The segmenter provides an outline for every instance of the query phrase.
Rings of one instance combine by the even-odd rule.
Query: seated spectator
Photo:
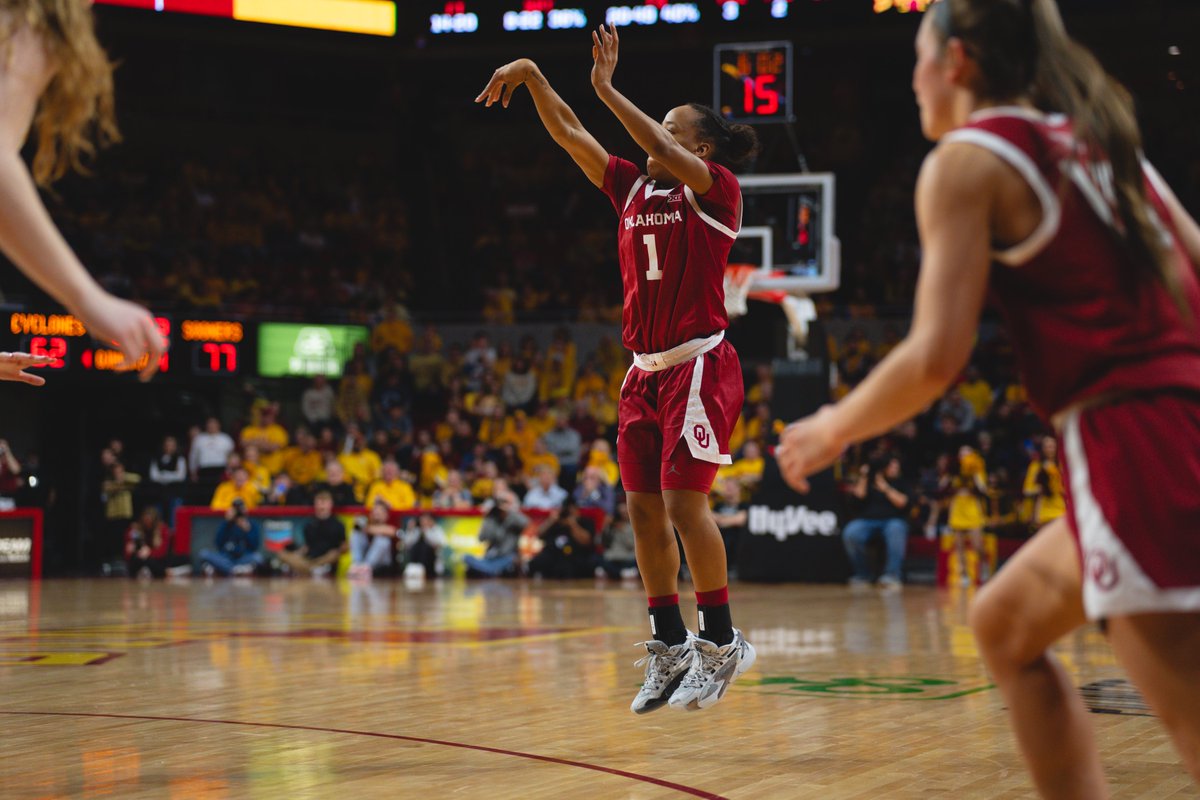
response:
[[[195,435],[192,439],[189,455],[189,468],[194,480],[204,484],[214,486],[222,480],[229,454],[235,450],[235,444],[232,438],[221,430],[220,421],[215,417],[210,417],[206,422],[204,431]]]
[[[946,394],[938,406],[938,414],[943,417],[949,416],[954,420],[957,431],[969,433],[976,425],[977,417],[974,407],[961,395],[959,387],[954,387]]]
[[[544,546],[528,564],[529,574],[552,578],[568,579],[592,576],[595,564],[595,528],[591,520],[579,516],[577,505],[573,499],[567,498],[557,512],[552,512],[539,526],[539,535]]]
[[[548,452],[542,439],[538,439],[528,457],[521,456],[524,463],[524,472],[527,479],[536,480],[536,475],[544,468],[549,469],[557,480],[560,470],[560,466],[557,458]]]
[[[420,452],[419,465],[418,492],[425,497],[431,497],[448,475],[448,470],[436,445],[430,443],[422,447]]]
[[[237,498],[225,510],[225,519],[216,535],[213,548],[200,550],[199,559],[206,575],[251,575],[264,563],[264,557],[260,551],[261,537],[258,524],[248,516],[246,503]]]
[[[576,380],[572,398],[578,401],[583,399],[597,391],[602,392],[607,388],[607,379],[600,372],[595,356],[591,356],[585,361]]]
[[[747,441],[755,441],[761,445],[766,443],[774,434],[774,423],[769,404],[763,402],[754,407],[754,414],[747,422],[745,426],[745,437]]]
[[[279,559],[296,574],[318,577],[328,575],[335,567],[340,558],[349,549],[344,525],[333,515],[333,499],[329,492],[318,492],[314,498],[314,517],[307,522],[303,529],[303,545],[279,552]]]
[[[862,466],[851,492],[863,504],[856,517],[845,526],[843,533],[844,546],[853,568],[853,574],[850,581],[851,587],[871,585],[873,574],[868,558],[867,544],[875,536],[882,537],[886,551],[884,569],[878,585],[883,589],[898,589],[902,586],[901,573],[907,544],[908,528],[907,510],[913,490],[903,478],[900,459],[890,456],[885,462]]]
[[[378,501],[383,501],[390,509],[398,511],[408,510],[416,507],[417,503],[416,495],[411,484],[402,478],[399,466],[394,459],[388,459],[382,463],[380,479],[374,482],[367,494],[366,503],[367,507],[374,507]]]
[[[251,481],[259,490],[264,495],[270,490],[272,473],[261,463],[261,457],[256,445],[248,445],[243,448],[242,466],[247,470]]]
[[[304,506],[311,505],[312,499],[307,487],[294,485],[289,475],[285,472],[276,476],[263,502],[267,505],[280,506]]]
[[[415,520],[409,519],[409,525],[403,536],[406,565],[419,564],[424,567],[426,578],[432,578],[442,574],[441,553],[447,542],[446,534],[430,513],[423,513]]]
[[[966,368],[962,381],[957,387],[958,394],[971,406],[975,420],[982,420],[986,418],[991,408],[993,396],[993,390],[991,386],[982,376],[978,367],[972,364]]]
[[[470,492],[473,502],[482,503],[493,496],[496,484],[500,477],[498,468],[495,462],[490,460],[483,462],[474,481],[471,483]]]
[[[533,483],[526,494],[522,505],[527,509],[554,511],[558,509],[568,497],[568,493],[555,482],[555,474],[549,466],[542,465],[535,471]]]
[[[486,508],[479,535],[480,541],[488,546],[483,558],[470,555],[464,556],[468,576],[497,577],[516,574],[520,536],[529,524],[529,520],[520,510],[516,495],[509,491],[498,491],[494,503]]]
[[[283,470],[283,451],[290,441],[286,429],[277,422],[278,405],[271,403],[257,405],[251,412],[252,422],[241,430],[239,439],[242,446],[255,445],[261,455],[262,463],[272,475]]]
[[[307,486],[315,482],[320,476],[325,459],[321,451],[317,449],[315,439],[306,429],[301,429],[297,431],[295,446],[288,448],[283,457],[284,467],[282,471],[286,473],[294,484],[298,486]]]
[[[516,449],[513,445],[506,445],[500,448],[496,463],[502,477],[511,485],[523,485],[525,480],[525,473],[524,464]]]
[[[596,577],[607,577],[614,580],[635,578],[639,575],[636,563],[636,552],[634,532],[629,517],[626,502],[621,502],[616,505],[613,521],[604,537],[604,551],[596,569]]]
[[[752,440],[745,443],[742,450],[742,455],[730,465],[722,467],[718,470],[718,479],[731,478],[737,482],[741,488],[742,499],[748,499],[761,481],[764,469],[764,462],[760,445]]]
[[[571,414],[567,422],[569,428],[578,434],[581,447],[589,444],[598,438],[601,428],[592,412],[590,403],[585,399],[580,399],[574,402]],[[576,452],[576,463],[578,467],[580,454]]]
[[[383,306],[381,319],[372,330],[370,344],[373,351],[380,352],[390,348],[402,354],[407,353],[411,350],[413,342],[413,329],[407,320],[408,312],[403,306],[395,303],[388,303]]]
[[[318,375],[313,378],[312,384],[301,395],[301,414],[307,425],[313,430],[317,430],[332,423],[334,418],[335,393],[325,375]]]
[[[464,488],[462,474],[456,470],[450,470],[443,485],[433,495],[432,502],[433,508],[455,510],[468,510],[474,508],[470,492]]]
[[[347,428],[351,447],[339,456],[338,460],[344,468],[346,476],[353,485],[360,502],[364,499],[369,486],[381,477],[382,461],[379,455],[366,447],[366,436],[358,425]]]
[[[730,572],[734,572],[734,564],[748,520],[748,504],[744,502],[744,487],[735,476],[718,479],[712,495],[714,520],[721,534],[725,549]]]
[[[607,483],[601,470],[596,467],[589,467],[584,472],[582,477],[573,494],[575,501],[580,509],[598,509],[603,515],[604,519],[601,525],[602,529],[606,527],[614,512],[615,496],[613,488]]]
[[[369,515],[356,521],[354,529],[350,537],[350,547],[352,562],[348,572],[349,578],[371,578],[375,570],[387,567],[391,564],[393,546],[397,533],[397,528],[389,522],[390,510],[386,502],[381,499],[371,505]]]
[[[179,452],[177,439],[173,436],[167,436],[163,438],[161,453],[149,466],[148,475],[161,510],[169,516],[182,501],[183,484],[188,480],[187,462]]]
[[[612,448],[608,441],[601,439],[596,439],[591,445],[586,467],[599,469],[603,475],[605,482],[615,487],[619,479],[619,467],[612,458]]]
[[[551,455],[557,460],[559,467],[558,477],[561,484],[569,488],[574,486],[579,466],[583,440],[578,431],[570,427],[568,417],[563,413],[559,413],[554,429],[542,435],[541,440],[547,453]]]
[[[210,507],[215,510],[224,510],[230,508],[236,499],[240,499],[247,509],[253,509],[261,503],[261,496],[257,488],[250,482],[247,470],[243,467],[236,467],[230,479],[219,484],[211,500]]]
[[[774,375],[770,364],[758,364],[755,368],[755,382],[745,391],[745,405],[756,406],[761,403],[770,403],[773,397],[774,383]]]
[[[311,490],[313,497],[322,492],[328,493],[332,498],[335,507],[346,507],[358,505],[360,500],[356,497],[355,487],[347,481],[345,471],[340,463],[335,460],[331,460],[325,464],[325,474],[323,479],[314,483]]]
[[[162,521],[159,510],[153,506],[148,506],[126,531],[124,553],[129,577],[139,577],[144,573],[160,578],[166,573],[170,551],[170,531]]]

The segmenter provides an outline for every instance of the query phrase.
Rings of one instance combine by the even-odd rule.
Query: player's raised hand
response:
[[[47,356],[37,356],[20,352],[0,352],[0,380],[7,381],[22,382],[35,386],[40,386],[46,384],[43,377],[24,371],[28,368],[45,366],[53,363],[54,358]]]
[[[76,313],[94,338],[113,345],[122,352],[124,359],[120,369],[134,370],[143,359],[147,359],[140,369],[139,378],[143,381],[149,380],[158,369],[160,358],[167,348],[167,344],[152,315],[143,307],[115,297],[105,292],[98,292],[88,299]]]
[[[485,88],[475,99],[476,103],[484,102],[486,107],[490,107],[499,100],[503,108],[507,108],[516,89],[526,81],[535,65],[531,60],[522,58],[500,67],[494,72]]]
[[[832,411],[832,406],[827,406],[813,415],[793,423],[784,430],[775,453],[783,478],[792,488],[801,493],[807,493],[809,489],[808,477],[832,465],[841,456],[846,444],[834,438],[828,416]]]
[[[591,74],[591,80],[594,88],[598,89],[602,86],[611,84],[612,79],[618,60],[619,39],[615,26],[611,25],[607,27],[602,25],[592,33],[593,43],[592,52],[594,64]]]

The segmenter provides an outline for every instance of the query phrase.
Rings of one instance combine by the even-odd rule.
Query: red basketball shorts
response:
[[[1132,397],[1113,404],[1065,413],[1061,432],[1069,521],[1079,545],[1082,562],[1084,606],[1089,619],[1153,612],[1200,612],[1200,397],[1183,393],[1158,393]]]
[[[618,413],[617,458],[625,491],[658,492],[664,490],[690,490],[706,493],[710,490],[719,466],[732,463],[728,448],[730,438],[742,409],[744,394],[741,366],[735,350],[728,342],[721,341],[715,348],[691,360],[659,371],[649,371],[633,365],[621,390]]]

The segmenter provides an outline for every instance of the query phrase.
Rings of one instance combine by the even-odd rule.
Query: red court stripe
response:
[[[601,772],[674,790],[690,796],[712,800],[728,800],[720,795],[657,778],[608,767],[560,758],[472,744],[378,732],[313,726],[215,719],[76,712],[0,711],[0,715],[15,716],[48,716],[199,723],[332,733],[371,737],[442,746],[504,755]]]

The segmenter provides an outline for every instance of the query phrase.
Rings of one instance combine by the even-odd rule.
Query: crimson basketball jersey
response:
[[[728,317],[724,307],[723,272],[741,221],[741,196],[738,181],[728,169],[716,164],[708,163],[714,182],[706,194],[698,197],[689,187],[661,188],[631,162],[610,155],[603,186],[619,215],[618,248],[624,291],[623,316],[623,345],[638,354],[663,352],[693,339],[705,337],[728,328]]]
[[[1081,401],[1103,394],[1178,389],[1200,391],[1200,288],[1192,264],[1175,231],[1160,194],[1161,179],[1148,163],[1144,169],[1147,194],[1155,220],[1169,245],[1195,324],[1184,319],[1160,281],[1138,280],[1130,254],[1121,242],[1110,166],[1087,158],[1073,137],[1070,119],[1021,108],[1000,108],[974,113],[967,125],[943,137],[943,142],[966,142],[988,149],[1009,164],[1027,181],[1040,201],[1044,218],[1028,240],[995,254],[990,283],[991,299],[1005,317],[1019,368],[1035,410],[1047,418]]]

